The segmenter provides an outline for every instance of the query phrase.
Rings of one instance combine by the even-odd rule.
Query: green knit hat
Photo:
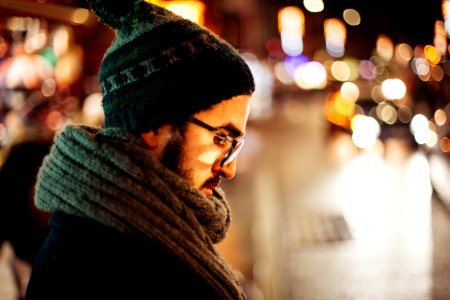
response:
[[[249,68],[236,49],[210,31],[159,6],[140,0],[90,0],[91,8],[103,23],[116,30],[116,37],[105,54],[100,68],[99,79],[103,94],[103,106],[106,127],[119,127],[131,132],[139,133],[158,128],[165,123],[177,124],[185,121],[196,112],[207,109],[223,100],[240,95],[251,95],[254,90],[254,80]]]

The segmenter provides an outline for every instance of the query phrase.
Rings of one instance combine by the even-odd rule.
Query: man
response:
[[[116,30],[116,37],[104,56],[98,77],[102,88],[106,128],[100,129],[84,126],[67,126],[64,131],[56,136],[50,153],[45,159],[39,173],[35,197],[36,207],[53,213],[50,221],[51,231],[34,265],[26,296],[30,299],[241,299],[246,297],[231,269],[212,245],[224,238],[230,223],[229,207],[219,186],[221,178],[231,179],[236,172],[236,156],[242,146],[254,83],[251,72],[236,50],[209,31],[162,8],[143,1],[124,1],[94,0],[90,6],[103,22]]]

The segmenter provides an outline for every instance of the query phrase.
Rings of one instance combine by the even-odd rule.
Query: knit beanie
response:
[[[158,128],[165,124],[180,124],[197,112],[207,109],[224,100],[240,95],[251,95],[254,90],[254,79],[248,66],[237,51],[228,43],[210,31],[161,7],[142,0],[90,0],[90,7],[102,22],[116,31],[115,39],[105,53],[99,71],[99,81],[103,95],[102,104],[105,116],[105,127],[118,127],[130,132],[139,133]]]

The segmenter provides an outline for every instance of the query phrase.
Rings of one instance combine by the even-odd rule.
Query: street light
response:
[[[167,9],[178,15],[202,26],[204,25],[204,18],[205,4],[200,1],[196,0],[186,0],[180,1],[176,0],[172,1],[154,0],[145,0],[148,2],[158,5]]]

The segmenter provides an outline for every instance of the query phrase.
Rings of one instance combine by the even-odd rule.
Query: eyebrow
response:
[[[236,126],[231,123],[229,123],[216,128],[221,129],[223,129],[229,132],[232,137],[234,138],[238,138],[243,136],[244,134],[244,132],[243,132],[236,127]]]

